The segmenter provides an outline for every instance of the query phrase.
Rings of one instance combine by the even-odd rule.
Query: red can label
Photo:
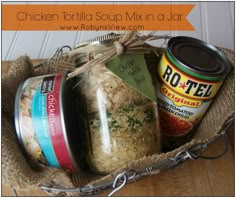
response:
[[[162,58],[158,66],[157,72],[159,84],[159,90],[157,91],[158,97],[158,102],[160,114],[160,120],[162,135],[170,137],[179,137],[185,135],[191,131],[197,123],[201,120],[203,116],[221,85],[223,81],[211,81],[207,80],[202,76],[193,76],[185,72],[186,68],[181,68],[180,65],[176,66],[176,63],[169,59],[168,54],[165,53]]]
[[[61,108],[61,99],[60,95],[62,90],[61,85],[64,79],[62,74],[55,75],[49,75],[32,78],[28,79],[24,84],[22,88],[21,98],[20,103],[20,117],[21,133],[23,144],[30,156],[38,161],[43,161],[45,165],[46,160],[50,166],[59,168],[68,169],[76,172],[76,169],[72,160],[66,144],[66,140],[64,135],[65,131],[65,121],[63,116],[63,112]]]

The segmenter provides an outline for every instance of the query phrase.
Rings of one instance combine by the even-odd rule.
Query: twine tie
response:
[[[117,52],[117,55],[119,55],[123,54],[124,50],[124,46],[122,45],[123,44],[118,41],[115,41],[114,44],[116,48]]]

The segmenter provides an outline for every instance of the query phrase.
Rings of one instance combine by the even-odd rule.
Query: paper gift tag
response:
[[[149,73],[144,56],[144,54],[123,54],[108,62],[106,65],[107,68],[114,73],[132,87],[141,93],[148,98],[155,102],[156,102],[156,96],[150,73]]]

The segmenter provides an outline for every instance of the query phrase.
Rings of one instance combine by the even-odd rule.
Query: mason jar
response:
[[[103,64],[97,64],[87,70],[80,75],[81,80],[78,85],[86,102],[88,126],[88,143],[89,141],[88,148],[87,159],[92,170],[101,173],[109,173],[127,165],[134,160],[147,156],[159,153],[160,149],[160,137],[159,120],[157,108],[157,104],[129,85],[111,71]],[[92,41],[102,41],[98,39]]]

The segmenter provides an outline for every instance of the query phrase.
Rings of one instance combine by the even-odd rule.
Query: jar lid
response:
[[[83,47],[89,45],[97,44],[106,45],[111,45],[116,41],[122,36],[122,34],[110,33],[109,34],[102,36],[95,37],[95,38],[80,42],[80,43],[75,46],[75,50],[77,48]],[[87,56],[81,56],[75,60],[75,63],[77,67],[81,66],[82,65],[88,61],[87,58]]]
[[[111,45],[114,41],[118,40],[122,35],[123,34],[110,33],[108,34],[103,36],[95,37],[95,38],[80,42],[80,43],[75,46],[75,48],[77,48],[88,45],[93,44]]]

